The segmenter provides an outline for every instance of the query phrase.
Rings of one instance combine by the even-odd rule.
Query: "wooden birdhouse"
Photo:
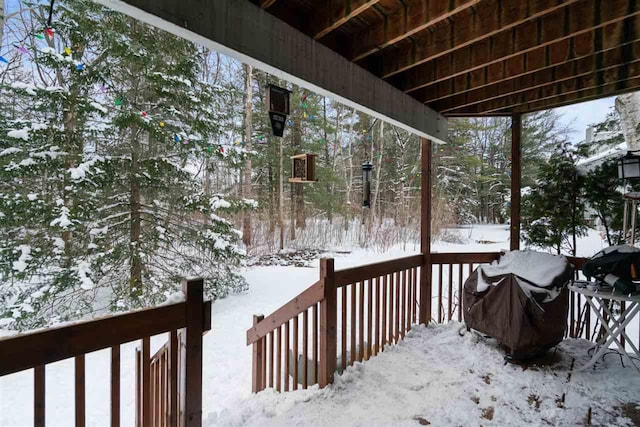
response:
[[[315,176],[315,154],[301,154],[292,157],[292,176],[289,180],[289,182],[296,183],[305,183],[316,182],[317,180]]]

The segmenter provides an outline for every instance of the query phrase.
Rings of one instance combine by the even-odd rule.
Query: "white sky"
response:
[[[570,137],[570,142],[577,143],[585,139],[585,131],[588,125],[601,122],[605,119],[607,114],[611,111],[614,105],[615,97],[611,97],[569,106],[563,107],[556,109],[562,116],[561,121],[572,129]]]

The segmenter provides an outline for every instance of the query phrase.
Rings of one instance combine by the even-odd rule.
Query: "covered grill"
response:
[[[468,327],[493,337],[506,348],[511,358],[525,358],[534,357],[546,351],[560,342],[565,335],[568,311],[568,291],[566,286],[573,276],[573,268],[564,256],[558,256],[532,251],[514,251],[505,253],[491,265],[478,267],[465,282],[463,295],[464,319]]]

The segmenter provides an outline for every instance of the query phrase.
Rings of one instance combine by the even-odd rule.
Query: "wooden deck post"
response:
[[[202,366],[203,360],[202,347],[204,327],[204,313],[203,290],[204,284],[202,279],[196,279],[182,282],[182,289],[186,296],[186,313],[185,344],[185,355],[184,360],[185,368],[184,391],[184,427],[200,427],[202,423]]]
[[[252,344],[252,392],[256,393],[264,389],[265,385],[262,383],[264,366],[263,342],[264,338],[262,338]],[[255,326],[264,319],[264,315],[253,315],[253,326]]]
[[[511,195],[510,208],[511,212],[510,240],[510,250],[519,250],[520,246],[520,220],[521,198],[521,148],[522,126],[522,119],[521,114],[513,114],[511,128],[512,133],[511,156]]]
[[[320,280],[323,281],[324,291],[324,298],[320,303],[320,340],[319,381],[320,387],[324,387],[333,382],[334,374],[336,369],[337,347],[337,290],[335,282],[334,267],[334,259],[320,259]]]
[[[432,297],[431,280],[431,220],[432,216],[431,195],[432,178],[431,174],[432,152],[432,142],[425,138],[421,138],[421,244],[421,252],[424,258],[423,264],[420,273],[419,321],[420,324],[427,324],[431,318],[431,301]]]

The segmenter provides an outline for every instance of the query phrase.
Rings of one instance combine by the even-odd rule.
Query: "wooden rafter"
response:
[[[318,16],[313,18],[314,25],[311,34],[316,40],[321,38],[373,6],[379,2],[379,0],[325,0],[320,12]]]
[[[264,9],[266,9],[273,5],[276,1],[277,0],[260,0],[260,7]]]
[[[596,56],[584,57],[578,60],[564,63],[555,67],[524,75],[471,91],[459,94],[431,104],[429,106],[442,113],[460,109],[507,96],[513,95],[552,84],[567,81],[579,77],[587,76],[593,73],[627,66],[632,63],[640,60],[640,41],[627,46],[612,49]]]
[[[449,112],[449,115],[455,115],[459,112],[467,114],[475,114],[496,113],[506,111],[528,111],[527,105],[553,105],[561,97],[578,94],[587,94],[591,96],[598,93],[603,94],[609,91],[618,89],[623,90],[627,88],[627,82],[640,80],[640,61],[636,61],[629,64],[598,71],[587,75],[564,81],[549,84],[497,99],[486,101],[469,108],[464,108]]]
[[[353,61],[358,61],[386,47],[396,43],[419,32],[427,29],[477,4],[482,0],[430,0],[415,0],[406,3],[403,7],[385,17],[382,22],[365,29],[353,37],[353,42],[350,46],[350,51],[347,55]]]
[[[512,79],[555,67],[602,53],[609,56],[608,51],[614,49],[627,49],[629,44],[640,41],[640,33],[632,30],[640,27],[640,14],[622,21],[612,24],[593,34],[587,33],[569,39],[565,39],[551,45],[541,47],[525,54],[507,59],[481,68],[464,75],[431,84],[412,92],[411,95],[422,102],[431,103],[454,96],[458,96],[467,92],[476,90]],[[622,39],[624,43],[620,44]]]
[[[596,30],[636,15],[640,14],[640,2],[625,0],[609,0],[606,7],[600,5],[599,0],[588,0],[589,7],[583,7],[573,14],[568,13],[571,7],[537,20],[527,22],[509,31],[500,33],[480,42],[448,54],[411,69],[392,81],[395,85],[408,92],[435,83],[466,74],[470,72],[535,50],[545,46],[550,46],[563,40],[589,33],[595,34]]]
[[[485,4],[475,9],[475,13],[460,19],[454,20],[447,26],[440,26],[434,31],[426,31],[416,35],[413,43],[405,43],[398,49],[393,50],[382,57],[382,76],[386,78],[478,42],[488,39],[501,33],[507,33],[516,27],[544,16],[543,22],[550,22],[546,25],[562,25],[562,21],[565,11],[573,13],[585,7],[585,0],[490,0]],[[571,5],[575,5],[568,10],[563,9]],[[499,9],[501,3],[506,5]]]

